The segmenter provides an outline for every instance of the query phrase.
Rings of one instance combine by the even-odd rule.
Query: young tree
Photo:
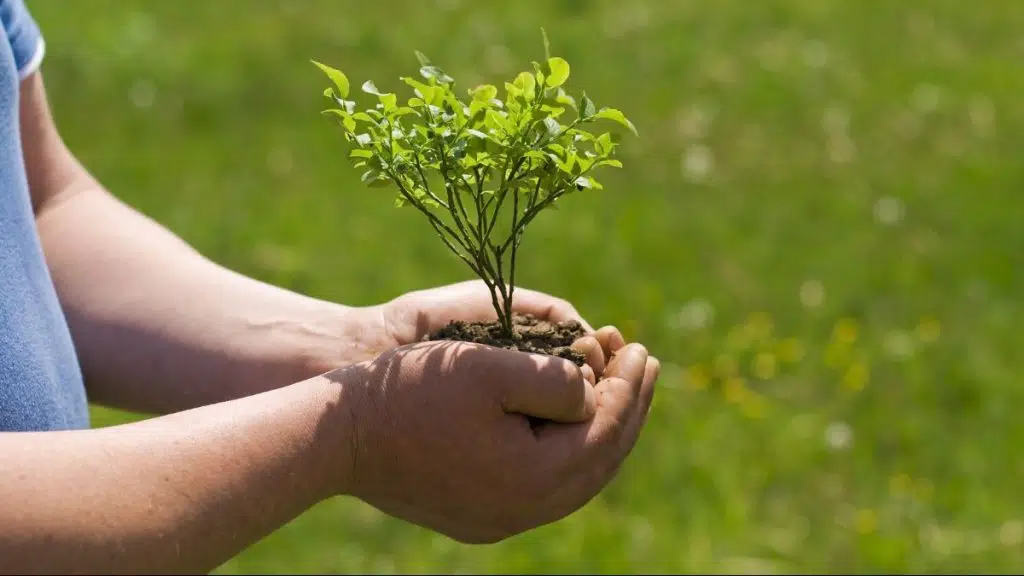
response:
[[[362,84],[361,91],[375,97],[376,103],[361,109],[350,95],[349,80],[342,71],[313,60],[334,84],[323,92],[336,106],[323,111],[338,120],[349,148],[348,156],[363,172],[362,181],[369,186],[397,188],[396,206],[412,206],[424,215],[444,244],[485,282],[491,293],[494,308],[505,337],[514,339],[512,308],[518,254],[523,234],[535,217],[568,193],[603,188],[592,174],[600,167],[622,167],[615,155],[619,139],[610,132],[589,131],[601,120],[616,122],[636,134],[635,126],[617,108],[597,107],[584,91],[578,101],[564,89],[571,67],[565,59],[551,56],[545,35],[545,63],[533,62],[533,72],[523,71],[504,84],[503,99],[497,86],[486,84],[466,90],[466,100],[459,97],[454,80],[417,50],[420,78],[402,77],[413,93],[403,104],[396,94],[382,91],[370,80]]]

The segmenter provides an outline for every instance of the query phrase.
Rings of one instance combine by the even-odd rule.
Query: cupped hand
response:
[[[424,335],[444,327],[451,321],[456,320],[471,322],[496,320],[491,294],[485,283],[479,280],[472,280],[439,287],[409,292],[388,302],[381,307],[382,318],[389,337],[400,345],[418,342]],[[593,332],[592,328],[568,301],[537,291],[516,287],[513,293],[513,312],[521,314],[531,314],[541,319],[555,322],[567,320],[578,320],[587,332]]]
[[[496,316],[490,292],[485,283],[479,280],[472,280],[439,287],[409,292],[376,308],[381,337],[377,350],[382,351],[390,348],[420,342],[425,335],[444,327],[453,320],[472,322],[496,320]],[[542,292],[517,287],[513,294],[513,311],[522,314],[530,314],[540,319],[554,322],[573,320],[579,321],[587,335],[576,341],[572,347],[584,354],[588,362],[583,372],[592,383],[600,377],[613,349],[624,345],[624,339],[616,328],[607,326],[595,331],[570,302]]]
[[[343,491],[385,512],[467,543],[492,543],[565,517],[592,500],[612,478],[636,442],[649,408],[660,366],[640,344],[625,346],[620,337],[608,331],[590,337],[611,359],[596,385],[587,382],[574,364],[559,358],[522,353],[471,343],[427,342],[403,345],[369,361],[341,370],[346,389],[354,420],[352,473]],[[539,426],[530,426],[531,417],[547,421]]]

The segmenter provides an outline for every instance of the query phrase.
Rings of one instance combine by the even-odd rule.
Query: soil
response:
[[[531,315],[513,315],[514,338],[510,339],[502,335],[501,325],[497,321],[485,322],[475,322],[453,321],[443,328],[424,337],[424,341],[436,341],[443,340],[479,343],[522,352],[544,354],[567,359],[582,367],[585,362],[585,357],[570,347],[573,342],[586,334],[580,323],[573,320],[554,323],[539,319]]]

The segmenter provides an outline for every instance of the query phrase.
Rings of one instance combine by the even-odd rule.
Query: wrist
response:
[[[372,359],[388,349],[386,329],[383,323],[380,310],[378,306],[352,307],[325,302],[315,310],[310,312],[308,317],[292,328],[291,340],[297,343],[297,361],[302,379],[317,376]]]
[[[315,400],[308,421],[314,429],[309,454],[309,467],[314,480],[315,492],[319,502],[335,496],[352,494],[354,482],[359,434],[359,414],[362,410],[361,389],[365,384],[365,371],[352,366],[317,376],[295,385],[307,387]]]

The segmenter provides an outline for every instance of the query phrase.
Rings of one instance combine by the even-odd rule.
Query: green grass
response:
[[[414,211],[393,209],[391,195],[365,189],[340,155],[339,132],[319,114],[325,82],[310,57],[344,68],[356,84],[372,76],[381,88],[397,89],[421,49],[463,83],[502,81],[543,53],[540,26],[574,69],[569,84],[625,111],[641,132],[621,148],[626,169],[606,174],[604,192],[575,195],[533,225],[520,255],[520,284],[568,297],[594,324],[614,323],[664,360],[663,376],[646,431],[617,480],[596,501],[562,522],[488,548],[462,546],[349,501],[325,502],[226,564],[218,572],[640,572],[975,571],[1013,572],[1024,567],[1024,459],[1022,298],[1024,291],[1024,166],[1021,162],[1024,4],[1015,1],[747,0],[439,2],[29,0],[50,44],[45,70],[58,121],[73,149],[112,190],[217,260],[240,271],[312,295],[356,305],[376,303],[405,291],[469,278]],[[96,409],[97,426],[131,416]]]

